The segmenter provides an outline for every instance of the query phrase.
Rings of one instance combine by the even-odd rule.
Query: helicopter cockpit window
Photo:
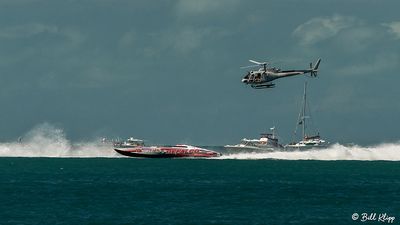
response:
[[[251,81],[254,80],[254,75],[252,73],[249,77],[250,82]]]

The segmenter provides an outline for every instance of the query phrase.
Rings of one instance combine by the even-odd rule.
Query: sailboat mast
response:
[[[307,86],[307,82],[305,82],[304,87],[303,103],[302,116],[302,136],[304,141],[305,136],[306,136],[305,132],[306,126],[306,94]]]
[[[275,126],[269,129],[272,130],[272,138],[276,139],[275,138]]]

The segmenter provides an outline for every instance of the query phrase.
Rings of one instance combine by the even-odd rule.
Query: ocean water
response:
[[[304,160],[248,160],[148,159],[118,158],[23,158],[5,157],[0,159],[0,224],[166,224],[340,224],[355,224],[351,216],[355,213],[385,213],[396,218],[393,224],[398,224],[400,217],[400,163],[381,161],[326,161]]]
[[[379,219],[380,214],[393,219],[391,224],[400,224],[400,143],[389,143],[372,146],[347,146],[336,144],[327,149],[295,152],[249,153],[225,153],[222,157],[213,159],[143,159],[127,158],[116,154],[109,145],[100,144],[98,140],[74,143],[67,139],[61,129],[45,125],[36,128],[25,136],[22,142],[0,143],[0,225],[7,224],[108,224],[112,225],[127,224],[238,224],[383,224]],[[223,151],[223,147],[209,147],[215,150]],[[364,215],[368,215],[369,221],[362,222]]]

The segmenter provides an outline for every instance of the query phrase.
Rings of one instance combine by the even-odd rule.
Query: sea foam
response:
[[[355,145],[351,146],[345,146],[337,143],[325,149],[312,149],[304,151],[279,151],[263,153],[240,153],[228,154],[221,157],[221,159],[270,159],[293,160],[357,160],[370,161],[379,160],[396,161],[400,161],[400,143],[385,143],[373,146],[369,146],[365,147]]]
[[[10,142],[6,143],[0,143],[0,157],[118,157],[117,153],[114,152],[111,144],[105,144],[101,142],[99,138],[93,141],[81,142],[73,143],[68,140],[63,130],[45,122],[35,127],[25,135],[23,137],[21,141]]]
[[[80,142],[73,142],[68,140],[63,129],[57,127],[48,123],[44,123],[37,126],[23,136],[22,140],[13,142],[0,143],[0,157],[109,157],[123,157],[114,152],[111,143],[102,143],[99,137],[92,141]],[[400,142],[394,143],[384,143],[373,146],[357,146],[359,145],[346,146],[338,143],[333,145],[326,149],[313,149],[305,151],[280,151],[261,153],[228,153],[222,152],[223,156],[217,159],[251,160],[268,159],[291,160],[362,160],[371,161],[375,160],[400,161]]]

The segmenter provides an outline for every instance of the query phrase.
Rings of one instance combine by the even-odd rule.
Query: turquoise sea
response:
[[[125,224],[199,224],[235,224],[239,225],[252,224],[383,224],[380,220],[360,222],[362,213],[384,213],[395,218],[392,224],[400,224],[400,161],[338,161],[261,159],[259,160],[217,159],[157,159],[111,158],[57,158],[1,157],[0,162],[0,224],[36,224],[100,224],[110,225]],[[351,218],[356,213],[361,216],[356,221]]]

